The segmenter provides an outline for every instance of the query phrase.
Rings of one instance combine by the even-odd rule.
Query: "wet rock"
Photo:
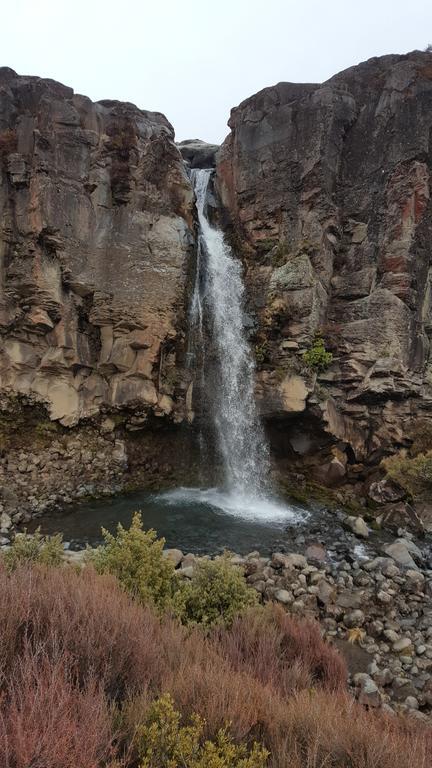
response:
[[[369,531],[368,527],[363,518],[359,517],[353,518],[348,516],[345,521],[346,527],[352,531],[357,536],[361,538],[369,538]]]
[[[189,164],[191,168],[208,168],[215,167],[216,159],[216,153],[219,149],[219,145],[211,144],[198,139],[194,139],[190,140],[185,140],[177,144],[183,158]]]
[[[400,565],[410,569],[417,569],[417,566],[411,554],[406,541],[402,539],[399,539],[391,544],[384,546],[384,552],[388,555]]]
[[[317,542],[312,544],[308,545],[305,551],[305,556],[308,561],[314,561],[320,563],[325,562],[327,557],[327,553],[325,547]]]

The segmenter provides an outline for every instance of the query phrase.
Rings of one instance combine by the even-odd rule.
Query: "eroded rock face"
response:
[[[235,240],[243,249],[250,299],[258,324],[256,342],[265,353],[258,386],[264,416],[273,420],[304,418],[308,414],[347,451],[351,463],[376,461],[386,452],[405,444],[415,431],[417,422],[431,419],[432,398],[430,341],[432,324],[430,248],[432,229],[430,182],[432,158],[432,54],[415,52],[407,55],[376,58],[340,73],[321,85],[281,83],[252,96],[231,112],[230,133],[217,156],[217,185]],[[306,371],[302,357],[316,334],[322,335],[334,358],[329,370],[317,376]],[[310,449],[316,452],[321,441],[317,437]]]
[[[0,303],[0,391],[46,405],[51,418],[69,426],[106,410],[132,409],[137,427],[151,414],[179,421],[184,418],[187,383],[182,378],[186,281],[192,252],[193,195],[171,126],[163,115],[140,110],[132,104],[109,101],[94,103],[57,82],[21,76],[6,68],[0,70]]]

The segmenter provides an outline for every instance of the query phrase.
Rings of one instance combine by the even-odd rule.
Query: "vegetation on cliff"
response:
[[[332,353],[326,350],[323,338],[321,337],[316,337],[312,345],[303,355],[303,361],[310,370],[318,372],[322,372],[328,368],[332,362],[333,358]]]

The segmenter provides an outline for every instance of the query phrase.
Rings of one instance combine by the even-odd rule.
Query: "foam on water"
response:
[[[157,494],[158,500],[172,506],[183,503],[198,504],[205,504],[225,514],[255,521],[281,523],[291,522],[305,518],[308,514],[305,510],[280,502],[276,499],[253,495],[248,495],[243,492],[236,493],[217,488],[209,488],[205,489],[181,487],[173,490]]]

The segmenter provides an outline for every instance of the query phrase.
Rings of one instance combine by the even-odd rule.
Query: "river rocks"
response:
[[[354,677],[354,683],[358,689],[357,694],[360,703],[370,708],[376,708],[381,706],[382,700],[378,687],[372,678],[368,675],[364,673],[357,673]]]
[[[364,520],[360,517],[352,518],[348,516],[345,520],[345,525],[356,534],[359,538],[368,538],[369,534],[369,530],[367,525]]]
[[[4,534],[8,532],[12,526],[12,520],[10,516],[6,513],[2,512],[0,516],[0,533]]]
[[[280,589],[275,591],[274,595],[274,599],[278,602],[287,605],[292,604],[294,601],[293,595],[288,590]],[[265,587],[265,582],[263,582],[263,583]]]
[[[432,677],[432,596],[427,592],[428,577],[432,577],[432,572],[398,566],[392,557],[374,556],[360,560],[355,557],[330,563],[305,558],[292,568],[292,554],[274,552],[270,558],[262,558],[256,551],[242,560],[246,580],[260,595],[263,601],[274,600],[296,615],[318,619],[329,642],[334,642],[344,655],[352,674],[353,691],[361,704],[368,707],[382,707],[389,711],[417,711],[411,697],[418,701],[418,709],[422,717],[431,713],[432,698],[425,686]],[[406,544],[418,550],[417,558],[424,555],[414,542],[407,539],[393,542],[407,550]]]
[[[272,564],[277,568],[289,569],[294,568],[304,568],[307,564],[306,558],[302,555],[294,553],[287,554],[275,553],[272,557]]]
[[[363,625],[365,621],[365,616],[362,610],[355,610],[349,613],[343,615],[343,621],[346,627],[350,628],[359,627]]]
[[[400,565],[415,570],[417,567],[410,551],[410,543],[403,539],[399,539],[391,544],[385,546],[384,549],[385,553],[393,559]],[[417,552],[421,555],[421,554],[416,547]]]

